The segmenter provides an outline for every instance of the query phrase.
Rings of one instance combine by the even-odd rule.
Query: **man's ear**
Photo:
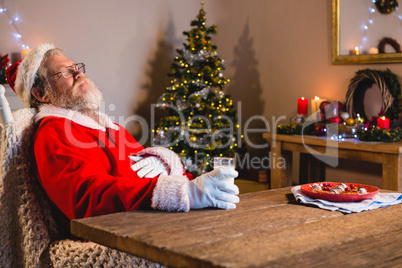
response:
[[[37,87],[32,87],[31,90],[31,95],[34,97],[39,101],[43,103],[47,103],[51,101],[50,100],[48,96],[43,96],[43,92]]]

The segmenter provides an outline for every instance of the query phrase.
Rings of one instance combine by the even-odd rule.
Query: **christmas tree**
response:
[[[191,22],[192,30],[183,32],[187,41],[182,49],[177,49],[177,55],[171,65],[168,76],[172,78],[171,83],[159,100],[157,106],[165,110],[169,113],[160,119],[153,130],[153,137],[154,145],[168,147],[180,155],[186,171],[196,176],[213,168],[213,156],[234,157],[239,150],[237,131],[239,126],[237,122],[237,115],[230,97],[223,92],[224,87],[230,81],[223,76],[224,62],[219,56],[216,50],[216,46],[211,43],[211,35],[216,33],[216,25],[207,28],[205,13],[202,2],[202,6],[195,20]]]

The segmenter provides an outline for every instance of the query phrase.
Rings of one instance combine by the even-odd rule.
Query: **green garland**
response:
[[[359,70],[351,80],[346,96],[346,102],[345,102],[347,110],[354,118],[357,114],[356,109],[357,105],[363,105],[362,102],[357,104],[356,98],[365,90],[373,85],[374,83],[378,85],[382,94],[383,102],[382,108],[384,116],[390,119],[391,124],[393,120],[398,118],[402,110],[402,105],[401,86],[397,76],[388,69],[385,71],[366,69],[363,70]],[[365,120],[368,120],[363,111],[359,114],[364,117]]]
[[[303,128],[303,124],[296,124],[292,125],[284,124],[279,124],[277,128],[277,134],[294,135],[314,135],[314,128],[315,124],[311,124],[305,127],[303,133],[302,132]]]
[[[385,128],[381,129],[377,127],[373,127],[372,129],[366,131],[362,131],[358,133],[358,138],[360,141],[373,142],[392,142],[402,140],[402,129],[398,128],[396,129],[386,130]],[[282,124],[277,126],[277,134],[294,135],[315,135],[314,128],[315,124],[310,125],[305,128],[302,134],[303,124],[287,125],[289,124]]]
[[[359,140],[363,141],[376,142],[389,142],[398,141],[398,140],[402,139],[402,130],[398,128],[396,129],[392,129],[388,131],[384,128],[382,129],[378,129],[380,128],[376,127],[371,130],[363,131],[360,133],[358,135]]]

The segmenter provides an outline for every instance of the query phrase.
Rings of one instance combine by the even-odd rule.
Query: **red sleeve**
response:
[[[115,142],[108,144],[107,139],[99,138],[101,131],[89,129],[76,124],[68,120],[52,118],[42,120],[34,139],[34,151],[36,160],[38,179],[53,203],[70,219],[80,218],[150,207],[153,190],[157,182],[156,178],[149,179],[137,177],[130,167],[130,162],[127,156],[142,149],[141,145],[131,148],[126,145],[129,134],[123,129],[117,132],[123,131],[122,135],[118,134],[117,140],[120,147],[113,147]],[[79,144],[90,144],[90,146],[77,146],[76,137],[79,137]],[[120,153],[121,147],[124,147],[124,154]],[[72,140],[66,133],[75,136]],[[132,143],[136,141],[132,137]],[[68,124],[68,132],[66,129]]]

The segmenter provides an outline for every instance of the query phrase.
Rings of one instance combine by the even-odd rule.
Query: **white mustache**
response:
[[[74,88],[76,86],[78,86],[84,82],[88,82],[89,79],[86,77],[81,77],[77,79],[74,84]]]

